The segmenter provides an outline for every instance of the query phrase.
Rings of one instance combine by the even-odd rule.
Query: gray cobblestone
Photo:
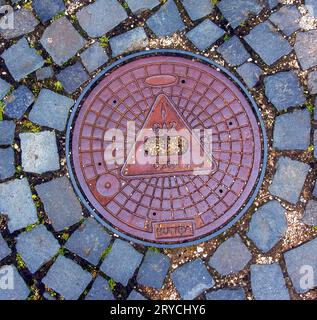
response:
[[[20,135],[22,154],[22,166],[24,171],[34,173],[40,174],[51,171],[55,171],[60,169],[59,156],[57,146],[55,132],[44,131],[37,133],[21,133]]]
[[[173,0],[168,0],[158,11],[147,20],[147,24],[152,31],[154,32],[157,37],[169,36],[176,32],[185,28],[185,26],[181,18],[176,5]]]
[[[77,300],[91,281],[92,277],[90,273],[82,269],[80,266],[70,259],[66,258],[63,256],[59,256],[42,281],[45,285],[52,289],[61,295],[67,300]]]
[[[270,193],[295,205],[299,199],[300,195],[310,167],[308,164],[291,159],[287,157],[280,157],[277,163],[276,172],[273,178],[273,182],[269,188]]]
[[[112,50],[112,54],[113,56],[117,56],[122,54],[128,52],[139,50],[145,48],[148,44],[148,39],[146,34],[143,28],[142,27],[138,27],[138,28],[133,29],[123,34],[111,38],[109,42]]]
[[[84,39],[73,26],[69,20],[65,17],[61,17],[61,18],[55,21],[45,29],[45,30],[40,41],[42,45],[52,58],[56,64],[61,66],[75,55],[86,43]]]
[[[3,183],[0,184],[0,212],[8,217],[8,228],[11,233],[15,231],[37,222],[37,215],[35,206],[32,199],[32,194],[28,183],[26,178],[22,178],[24,179],[18,180],[18,179]]]
[[[36,26],[40,23],[39,22],[34,16],[31,11],[24,8],[22,8],[18,10],[15,10],[13,14],[14,24],[14,28],[4,28],[4,29],[0,27],[0,32],[1,36],[5,39],[12,39],[29,33],[34,31]],[[0,19],[1,26],[3,24],[4,20],[8,18],[6,15],[6,17]]]
[[[14,44],[2,53],[1,57],[3,58],[8,69],[13,78],[17,81],[19,81],[24,78],[28,75],[40,68],[44,65],[44,61],[42,57],[38,54],[34,48],[30,48],[28,42],[25,38],[21,38],[16,44]]]
[[[27,267],[31,272],[31,273],[35,273],[39,268],[52,259],[55,254],[57,254],[58,250],[60,247],[57,240],[54,237],[43,225],[39,225],[30,231],[20,234],[17,239],[17,251],[21,256]]]
[[[193,29],[186,34],[187,38],[200,50],[202,51],[208,48],[225,34],[225,31],[223,30],[211,21],[208,18],[201,23]]]
[[[78,222],[82,217],[82,209],[80,203],[75,194],[67,177],[61,177],[42,184],[36,186],[35,189],[44,205],[45,212],[46,212],[53,226],[56,231],[60,231],[73,225]],[[67,206],[63,205],[67,202]]]
[[[285,281],[283,277],[282,271],[279,265],[277,263],[269,265],[251,265],[251,282],[252,292],[256,300],[290,300],[289,292],[286,287]]]
[[[97,1],[87,6],[82,9],[76,14],[80,25],[86,32],[90,37],[100,37],[114,28],[122,22],[128,17],[126,12],[120,4],[115,0],[97,0]]]

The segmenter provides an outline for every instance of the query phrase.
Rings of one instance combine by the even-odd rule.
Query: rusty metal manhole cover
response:
[[[125,58],[106,69],[83,93],[70,119],[67,136],[68,165],[75,188],[88,209],[104,224],[123,237],[151,245],[166,246],[187,245],[203,241],[221,232],[236,221],[250,206],[262,181],[266,162],[266,136],[259,113],[252,99],[241,85],[230,73],[206,59],[189,53],[160,50],[136,54]]]

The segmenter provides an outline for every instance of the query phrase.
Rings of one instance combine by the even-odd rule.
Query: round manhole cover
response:
[[[109,67],[85,90],[72,114],[68,128],[67,145],[69,154],[68,165],[75,188],[88,209],[103,223],[124,237],[148,244],[162,246],[187,245],[208,239],[234,223],[245,212],[252,202],[262,180],[266,159],[266,139],[263,124],[253,101],[239,82],[228,72],[205,58],[185,52],[157,51],[129,56]]]

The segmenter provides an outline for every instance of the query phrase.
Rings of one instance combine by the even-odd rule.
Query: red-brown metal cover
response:
[[[204,237],[224,226],[241,210],[255,187],[260,172],[262,149],[260,128],[252,108],[244,96],[233,82],[214,68],[201,62],[181,57],[159,55],[135,60],[117,68],[105,76],[86,98],[77,115],[72,136],[72,159],[76,177],[83,193],[91,205],[107,223],[127,235],[148,242],[172,244],[196,240]],[[168,137],[169,141],[177,141],[174,147],[169,144],[158,151],[160,146],[156,138],[150,138],[143,133],[144,129],[155,131],[160,128],[191,131],[195,129],[206,130],[211,129],[211,149],[206,150],[201,138],[192,133],[190,139]],[[189,163],[182,163],[181,155],[187,151],[190,141],[206,161],[196,164],[191,157]],[[117,137],[110,142],[105,137],[110,129],[119,129],[125,140],[121,151],[119,146],[122,141]],[[137,142],[127,144],[127,129],[130,122],[135,124]],[[139,164],[133,161],[138,152],[148,158],[157,159],[152,163]],[[165,153],[168,159],[164,164],[157,163],[159,152]],[[122,163],[112,163],[108,160],[122,153]],[[118,148],[111,154],[106,151],[114,143]],[[179,162],[173,163],[169,162],[172,155]],[[117,131],[112,130],[110,135]]]

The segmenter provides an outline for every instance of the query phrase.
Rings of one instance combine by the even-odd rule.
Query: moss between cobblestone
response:
[[[23,260],[20,254],[17,253],[16,255],[16,259],[17,267],[19,270],[22,270],[26,268],[25,262]]]
[[[98,39],[100,43],[100,46],[103,47],[108,47],[109,45],[109,38],[105,36],[103,36]]]
[[[5,104],[1,99],[0,104],[0,121],[4,120],[3,119],[3,114],[5,106]]]
[[[101,255],[101,261],[103,261],[110,252],[112,247],[112,244],[110,244],[104,251]]]
[[[26,119],[23,119],[20,123],[20,132],[23,133],[27,132],[36,133],[41,132],[41,127],[37,125]]]

